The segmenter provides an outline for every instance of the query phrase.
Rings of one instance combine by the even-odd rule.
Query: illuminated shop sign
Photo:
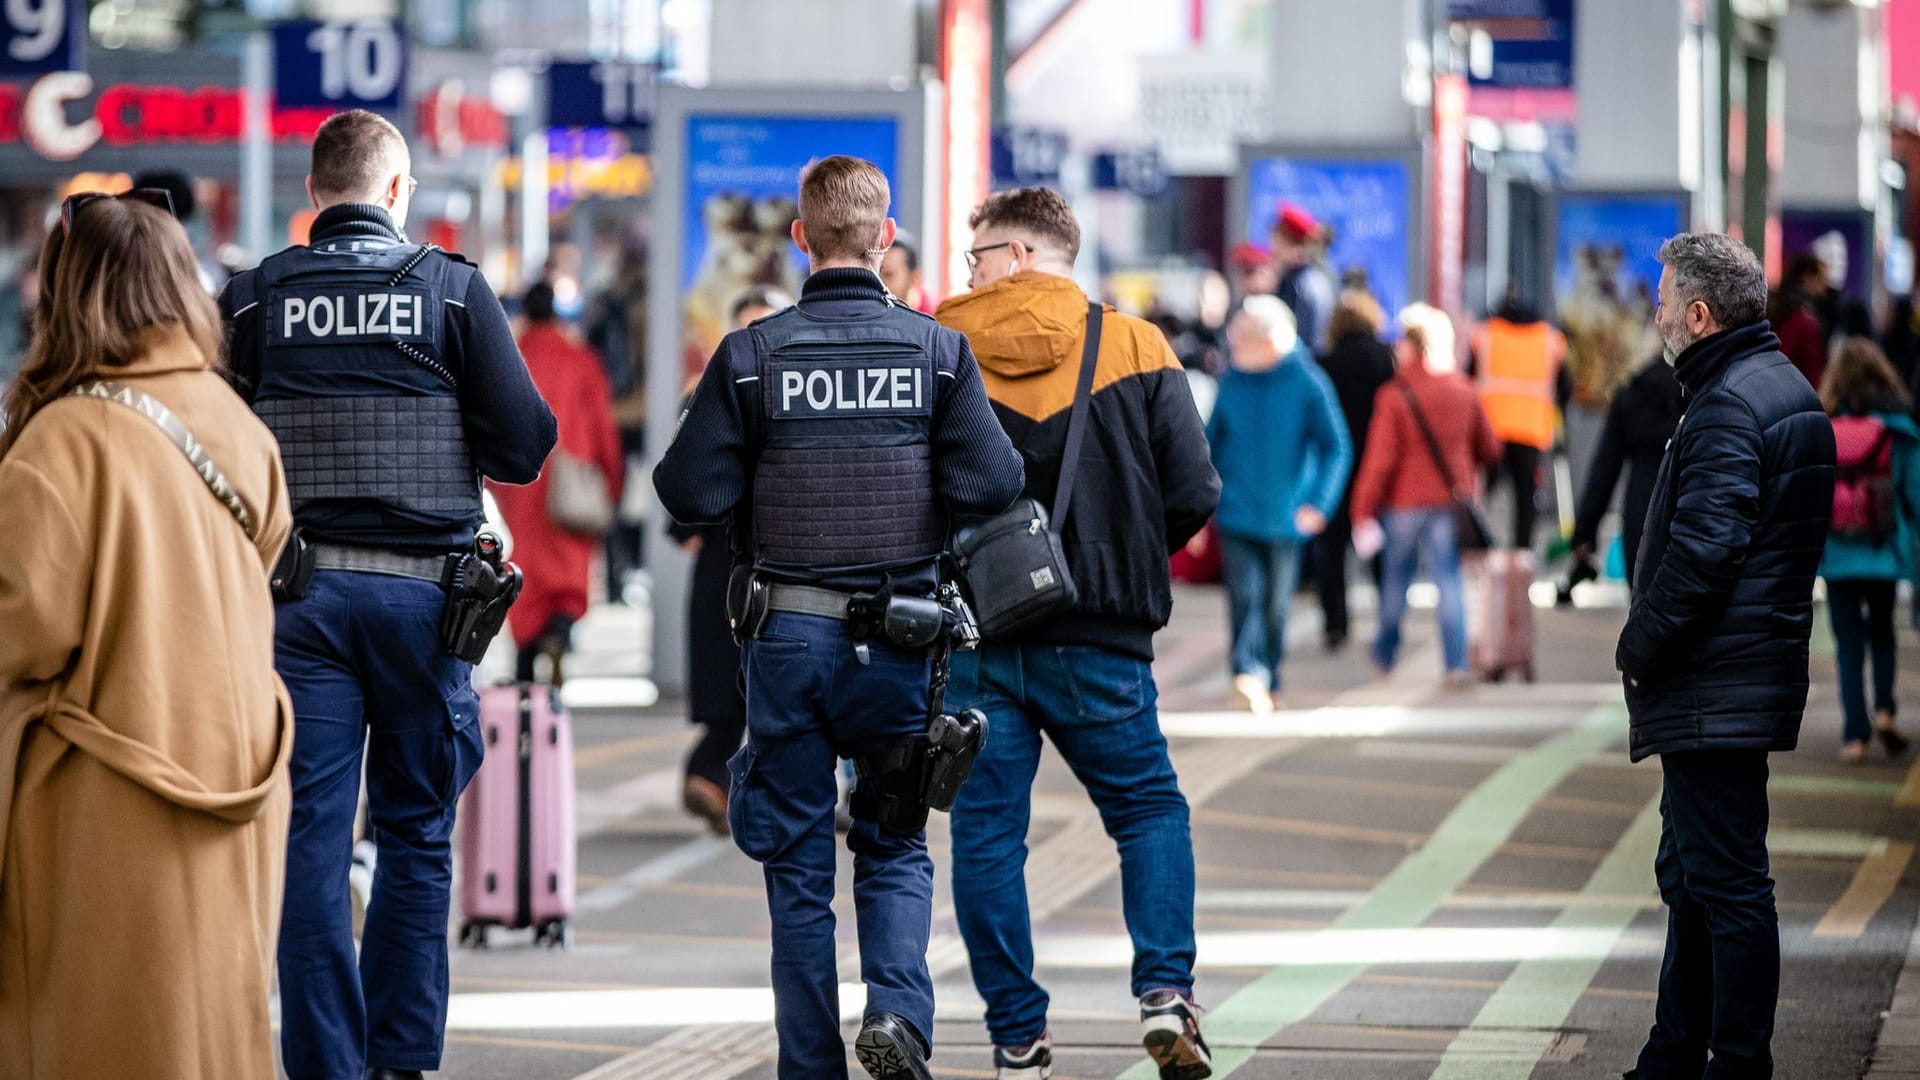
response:
[[[25,142],[41,157],[54,161],[70,161],[101,145],[112,147],[169,145],[192,146],[238,145],[245,126],[245,93],[231,85],[188,88],[120,83],[97,88],[91,75],[81,72],[58,72],[28,84],[0,83],[0,145]],[[430,146],[446,154],[470,148],[499,148],[506,143],[506,121],[483,99],[462,98],[455,84],[444,84],[420,101],[422,126]],[[308,143],[334,108],[273,108],[270,121],[275,142]]]

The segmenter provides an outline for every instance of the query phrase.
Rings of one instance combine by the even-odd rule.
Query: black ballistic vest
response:
[[[756,322],[750,329],[757,354],[764,437],[755,472],[751,507],[755,561],[774,571],[883,571],[925,563],[943,550],[946,532],[934,498],[930,433],[937,390],[934,359],[939,325],[926,316],[896,306],[865,319],[820,319],[795,306]]]
[[[277,436],[296,520],[324,538],[350,541],[359,530],[382,535],[415,527],[425,534],[470,527],[483,518],[479,480],[468,449],[457,392],[457,358],[448,357],[444,306],[449,295],[464,296],[473,269],[432,248],[361,235],[289,250],[269,258],[254,272],[251,291],[235,291],[235,316],[259,318],[260,364],[253,409]],[[258,309],[247,314],[242,304],[258,302]]]

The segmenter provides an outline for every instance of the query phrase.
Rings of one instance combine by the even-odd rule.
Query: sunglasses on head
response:
[[[170,192],[159,188],[136,188],[120,194],[110,194],[102,192],[81,192],[68,196],[62,203],[60,217],[61,231],[70,233],[73,221],[78,212],[86,206],[103,199],[118,199],[139,201],[156,207],[173,216],[173,206]]]

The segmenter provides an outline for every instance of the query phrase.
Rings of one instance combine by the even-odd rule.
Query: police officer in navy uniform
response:
[[[781,1078],[811,1080],[848,1075],[839,1019],[834,915],[836,768],[843,756],[861,767],[849,846],[855,857],[855,901],[867,1012],[854,1050],[867,1072],[882,1080],[927,1080],[933,1017],[932,988],[926,958],[932,908],[932,868],[925,842],[926,801],[913,806],[916,780],[907,769],[933,712],[930,649],[901,645],[890,629],[893,610],[934,597],[952,515],[997,514],[1019,497],[1025,479],[1022,460],[994,418],[966,339],[889,295],[876,272],[896,232],[886,177],[869,161],[829,156],[803,177],[793,240],[813,263],[798,304],[725,337],[691,400],[681,428],[653,476],[662,505],[682,524],[730,520],[735,553],[755,571],[729,600],[737,631],[743,638],[749,741],[731,763],[730,825],[738,847],[763,865],[772,923],[772,969]]]
[[[440,1066],[448,991],[447,933],[455,804],[483,755],[470,664],[454,657],[442,635],[448,556],[472,550],[483,517],[479,477],[520,484],[535,479],[556,438],[555,420],[531,381],[498,300],[473,265],[434,247],[410,242],[402,231],[415,182],[401,132],[376,114],[356,110],[331,117],[315,134],[308,188],[317,210],[309,245],[288,248],[232,279],[222,296],[234,382],[281,442],[298,536],[275,572],[277,665],[294,707],[293,804],[279,960],[283,1061],[292,1080],[417,1077]],[[363,749],[377,868],[356,962],[348,881]]]

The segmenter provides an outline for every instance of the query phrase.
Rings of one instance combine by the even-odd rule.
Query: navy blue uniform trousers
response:
[[[276,664],[293,702],[297,728],[291,762],[293,801],[279,957],[283,1061],[291,1080],[361,1080],[367,1067],[436,1070],[440,1064],[448,991],[447,932],[452,874],[451,842],[457,798],[478,767],[483,751],[470,666],[448,655],[437,630],[446,594],[434,582],[334,570],[316,573],[308,597],[277,607]],[[350,865],[364,747],[371,824],[378,860],[357,963],[351,932]]]
[[[772,924],[772,971],[779,1050],[778,1075],[785,1080],[847,1078],[846,1051],[841,1032],[833,900],[836,868],[834,817],[838,759],[927,729],[930,696],[930,661],[926,650],[907,652],[880,642],[869,643],[869,663],[860,663],[843,622],[821,617],[775,612],[760,638],[745,645],[748,742],[731,761],[730,824],[739,849],[763,864]],[[932,912],[932,866],[923,832],[903,837],[858,820],[847,839],[854,858],[854,896],[866,1011],[897,1014],[931,1041],[934,1001],[926,957]]]

